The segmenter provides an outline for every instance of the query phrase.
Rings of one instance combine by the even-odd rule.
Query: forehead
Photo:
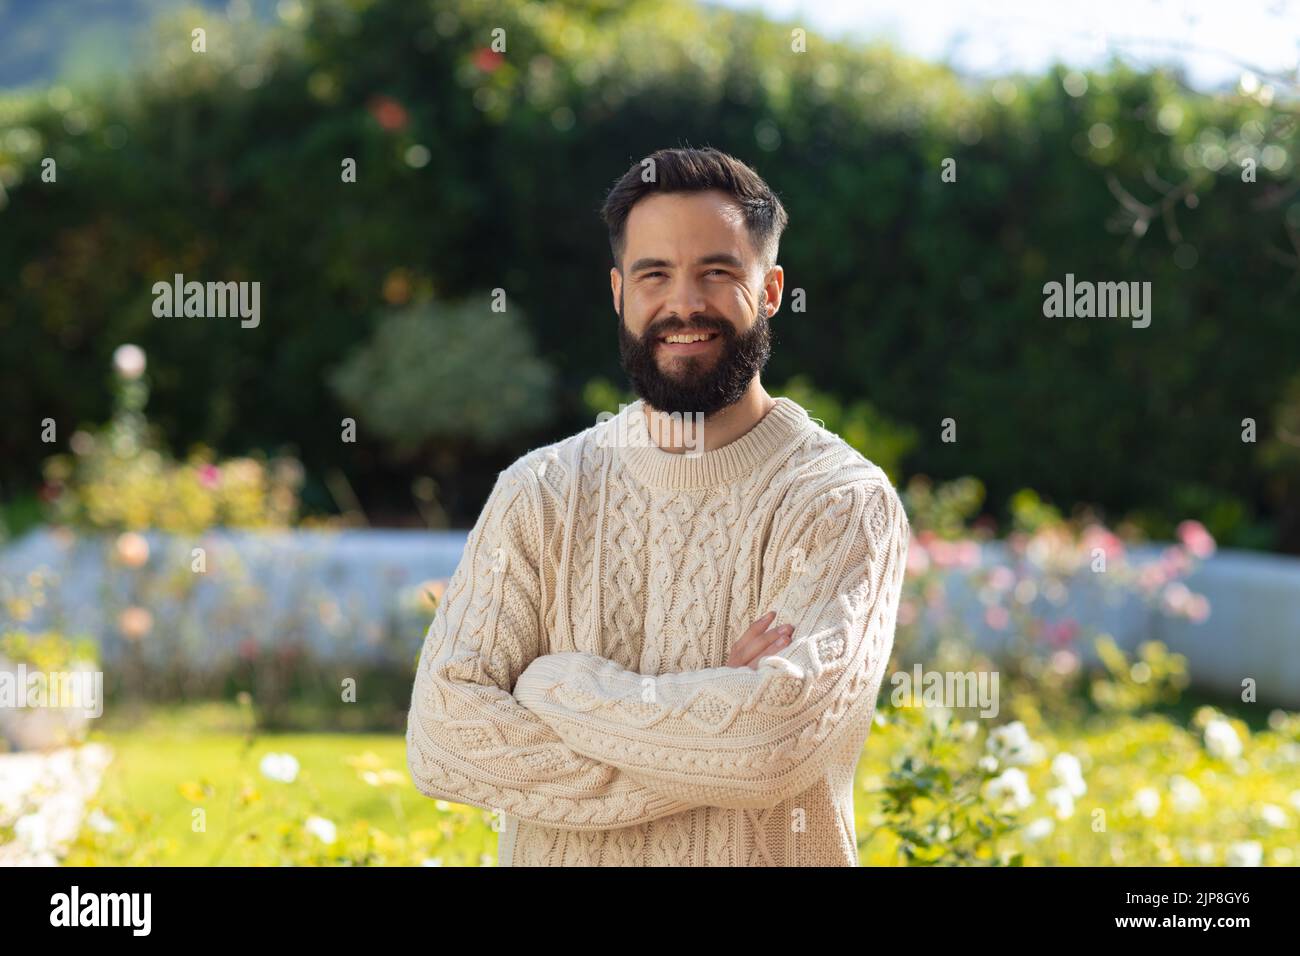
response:
[[[753,252],[741,209],[728,194],[716,190],[653,194],[637,202],[630,211],[625,227],[626,257],[672,252],[659,246],[672,246],[689,249],[708,246],[710,251],[731,251],[743,259]]]

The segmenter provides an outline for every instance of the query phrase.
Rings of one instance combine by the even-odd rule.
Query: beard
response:
[[[732,324],[724,319],[702,316],[689,322],[673,317],[651,325],[639,337],[632,334],[625,323],[623,296],[620,291],[618,332],[621,364],[636,394],[654,410],[671,413],[711,415],[735,403],[742,397],[756,374],[763,369],[770,355],[770,327],[766,309],[766,294],[761,295],[756,320],[746,332],[738,334]],[[666,373],[660,369],[656,356],[660,336],[691,331],[716,332],[720,337],[720,351],[716,358],[708,356],[685,356],[674,360],[674,373]]]

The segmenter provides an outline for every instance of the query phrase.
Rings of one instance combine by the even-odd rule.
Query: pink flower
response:
[[[1054,652],[1051,656],[1050,660],[1052,668],[1058,673],[1067,675],[1077,670],[1080,663],[1079,656],[1070,650],[1062,649]]]
[[[897,615],[897,624],[901,627],[906,627],[913,623],[917,617],[917,607],[915,602],[910,600],[904,600],[900,602]]]
[[[1198,594],[1192,594],[1188,600],[1185,609],[1188,618],[1196,623],[1200,623],[1204,621],[1208,618],[1210,611],[1210,607],[1208,599],[1204,595]]]
[[[920,574],[928,570],[930,566],[929,556],[923,543],[913,535],[909,544],[907,559],[907,572],[911,574]]]
[[[972,540],[961,540],[955,547],[957,562],[960,567],[969,568],[977,567],[980,562],[981,549],[978,543]]]
[[[400,130],[406,126],[408,121],[408,114],[406,110],[399,102],[392,98],[384,95],[376,95],[370,101],[368,107],[370,112],[383,129],[390,131]]]
[[[1015,583],[1015,573],[1008,567],[1004,565],[1000,565],[995,567],[990,571],[988,579],[988,585],[998,591],[1006,591],[1012,588]]]
[[[1180,582],[1173,582],[1164,589],[1162,600],[1165,609],[1174,614],[1183,614],[1187,612],[1189,600],[1194,596],[1187,587]]]
[[[1216,549],[1216,543],[1213,537],[1200,522],[1188,519],[1181,522],[1177,527],[1177,534],[1184,547],[1194,556],[1203,559],[1213,554]]]
[[[1066,619],[1049,626],[1048,633],[1049,640],[1058,647],[1071,643],[1079,633],[1080,627],[1075,619]]]
[[[1165,569],[1162,564],[1153,563],[1143,566],[1138,575],[1138,585],[1146,592],[1150,594],[1162,587],[1166,582],[1167,578]]]
[[[1009,623],[1009,614],[1005,608],[997,606],[986,608],[985,615],[985,621],[988,626],[995,630],[1001,631],[1006,629]]]
[[[1170,579],[1178,577],[1189,571],[1191,566],[1188,557],[1188,552],[1178,547],[1169,547],[1162,552],[1161,561],[1161,566],[1166,576]]]
[[[977,542],[971,540],[951,541],[936,539],[928,544],[929,555],[937,567],[971,568],[978,565],[980,557],[980,548]]]
[[[1124,552],[1123,542],[1113,533],[1099,524],[1090,524],[1083,532],[1081,540],[1082,545],[1091,557],[1094,550],[1100,548],[1108,561],[1113,558],[1122,556]]]
[[[208,488],[215,488],[219,484],[220,474],[219,468],[211,464],[204,464],[198,470],[198,477],[201,484]]]
[[[504,54],[485,47],[481,47],[475,51],[473,58],[474,64],[479,70],[488,73],[495,71],[504,61]]]

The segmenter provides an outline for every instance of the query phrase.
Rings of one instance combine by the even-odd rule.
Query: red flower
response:
[[[371,98],[368,107],[370,112],[383,129],[390,131],[400,130],[406,126],[409,118],[406,110],[399,102],[392,98],[384,95],[377,95]]]
[[[496,70],[504,61],[504,55],[485,47],[481,47],[475,51],[473,58],[474,65],[482,72],[490,73]]]

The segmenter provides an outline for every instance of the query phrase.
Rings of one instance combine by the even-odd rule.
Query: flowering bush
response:
[[[145,357],[137,347],[125,344],[115,352],[116,406],[110,422],[100,430],[79,430],[70,437],[71,454],[57,454],[44,461],[44,495],[51,521],[78,528],[114,531],[158,530],[196,533],[218,525],[237,527],[282,527],[294,524],[303,472],[298,461],[284,456],[267,462],[245,457],[216,462],[211,451],[200,446],[184,462],[175,461],[159,448],[143,413],[149,392],[144,377]]]
[[[969,521],[983,503],[983,487],[975,478],[965,478],[937,486],[918,476],[903,491],[913,530],[895,645],[897,658],[908,663],[925,659],[942,669],[1000,669],[1010,681],[1012,703],[1032,685],[1034,707],[1047,708],[1061,718],[1080,717],[1079,697],[1085,683],[1080,648],[1090,643],[1100,654],[1115,643],[1100,621],[1101,611],[1140,601],[1151,613],[1204,621],[1211,611],[1205,596],[1190,591],[1183,579],[1216,548],[1214,540],[1197,521],[1179,524],[1179,542],[1160,548],[1158,556],[1144,560],[1131,552],[1133,544],[1089,515],[1067,520],[1029,491],[1021,491],[1011,502],[1012,527],[1004,542],[993,541],[993,527],[986,521]],[[977,650],[975,636],[981,631],[1003,638],[995,660]],[[1072,598],[1092,609],[1093,618],[1083,618],[1069,607]],[[1157,663],[1145,660],[1138,674]],[[974,602],[959,600],[965,594],[973,595]]]
[[[988,728],[985,721],[959,720],[948,708],[882,707],[860,766],[859,847],[865,865],[1295,865],[1298,861],[1294,835],[1300,808],[1300,715],[1275,709],[1266,729],[1252,735],[1243,723],[1212,707],[1201,706],[1186,725],[1166,715],[1115,709],[1082,724],[1053,725],[1038,714]],[[1144,659],[1160,659],[1162,648],[1146,648]],[[1137,664],[1114,667],[1127,672]]]
[[[46,672],[59,671],[77,664],[94,665],[98,660],[98,648],[94,641],[88,638],[70,639],[54,630],[36,634],[18,630],[0,633],[0,659],[10,664],[24,663],[34,669]]]

